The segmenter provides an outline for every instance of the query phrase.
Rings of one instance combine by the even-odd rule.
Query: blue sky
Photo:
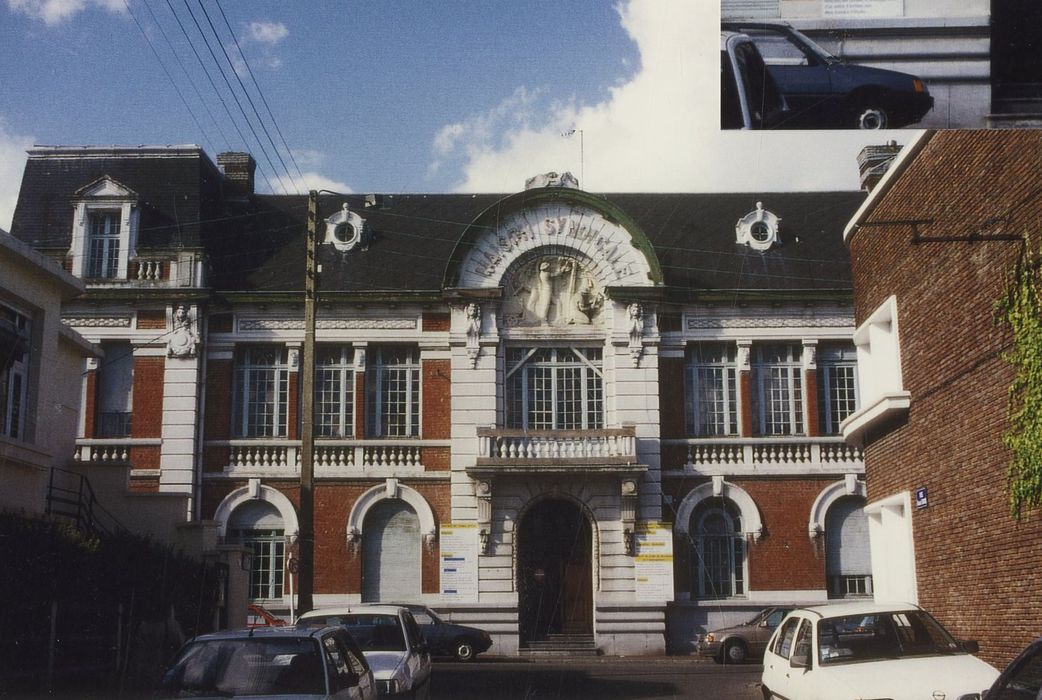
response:
[[[199,143],[212,155],[224,150],[250,150],[261,163],[260,188],[293,191],[316,187],[359,192],[516,191],[530,175],[551,170],[572,170],[591,191],[671,191],[841,189],[856,187],[855,155],[863,143],[880,142],[879,134],[722,134],[717,131],[717,8],[712,0],[495,0],[286,2],[238,0],[201,0],[222,39],[210,43],[221,62],[229,51],[276,146],[253,119],[268,160],[253,137],[198,34],[187,7],[191,7],[206,33],[210,30],[198,0],[38,0],[4,0],[0,8],[0,67],[4,87],[0,105],[0,228],[9,224],[27,147],[33,144],[152,144]],[[279,135],[239,58],[225,16],[277,122]],[[224,101],[217,97],[171,11],[171,5],[191,37]],[[828,166],[802,158],[818,149],[843,155]],[[278,181],[283,139],[293,153],[282,152],[290,173]],[[172,77],[167,76],[138,25],[142,26]],[[240,92],[243,108],[252,119],[252,108]]]

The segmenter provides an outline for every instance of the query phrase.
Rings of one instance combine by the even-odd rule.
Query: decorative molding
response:
[[[183,304],[178,304],[173,312],[172,317],[173,329],[168,340],[167,351],[167,356],[171,358],[187,359],[196,357],[199,344],[199,337],[194,328],[196,324],[196,314],[194,310]]]
[[[781,219],[773,213],[764,209],[762,202],[757,201],[755,210],[738,220],[736,227],[736,242],[762,252],[768,250],[775,245],[780,243],[779,226]]]
[[[324,319],[316,321],[316,329],[321,330],[412,330],[417,328],[417,321],[413,319]],[[304,330],[304,321],[299,319],[279,319],[264,318],[260,319],[238,319],[238,331],[267,331],[290,330]]]
[[[472,302],[467,305],[465,309],[466,319],[466,351],[471,363],[471,368],[476,368],[477,363],[480,355],[480,338],[482,322],[482,314],[481,307],[477,304]]]
[[[842,316],[838,315],[816,316],[789,316],[767,317],[759,316],[729,317],[710,317],[700,316],[694,317],[688,316],[685,320],[685,329],[690,330],[718,329],[763,328],[829,327],[849,327],[853,325],[853,314]]]
[[[350,210],[348,204],[344,202],[340,211],[325,219],[325,236],[322,244],[332,244],[339,251],[343,252],[350,251],[363,240],[363,234],[365,230],[365,222],[363,218]]]
[[[643,352],[643,339],[645,332],[645,326],[644,309],[642,305],[638,303],[631,303],[627,308],[627,314],[629,322],[629,350],[634,368],[639,367],[641,356]]]
[[[104,327],[125,328],[131,327],[131,317],[74,317],[63,317],[61,320],[64,325],[72,327],[81,327],[100,328]]]

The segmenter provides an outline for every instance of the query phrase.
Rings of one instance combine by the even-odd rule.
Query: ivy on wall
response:
[[[1011,452],[1008,474],[1009,499],[1011,514],[1018,519],[1024,510],[1042,505],[1042,299],[1040,295],[1042,276],[1038,262],[1022,258],[1014,270],[1005,296],[997,305],[999,323],[1009,326],[1012,332],[1012,347],[1004,355],[1004,359],[1015,367],[1015,377],[1009,389],[1008,426],[1002,441]]]

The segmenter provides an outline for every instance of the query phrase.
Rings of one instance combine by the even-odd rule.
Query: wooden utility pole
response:
[[[313,424],[317,271],[316,254],[316,244],[319,215],[318,192],[312,189],[309,193],[306,244],[305,307],[305,334],[300,375],[301,434],[300,495],[299,512],[300,516],[298,548],[298,615],[311,610],[313,606],[314,578],[314,501],[313,482],[314,428]]]

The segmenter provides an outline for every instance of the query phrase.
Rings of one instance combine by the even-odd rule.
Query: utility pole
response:
[[[313,482],[314,428],[313,424],[315,348],[317,267],[316,260],[316,244],[319,215],[318,192],[311,189],[308,196],[308,211],[306,240],[305,309],[305,333],[301,371],[301,454],[298,556],[298,615],[313,609],[314,575],[314,501]]]

